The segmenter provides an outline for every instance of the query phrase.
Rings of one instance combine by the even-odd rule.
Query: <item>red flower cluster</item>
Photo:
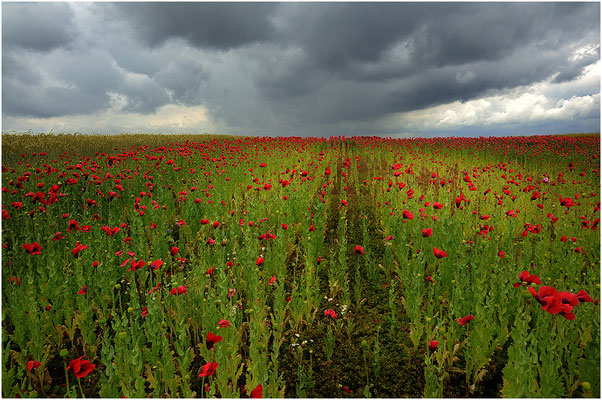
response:
[[[185,286],[179,286],[171,289],[170,294],[173,295],[179,295],[187,293],[187,287]]]
[[[513,285],[514,288],[520,287],[522,283],[530,284],[541,285],[541,281],[539,277],[536,275],[531,274],[527,271],[523,271],[519,274],[519,279],[521,281],[514,284]]]
[[[529,287],[528,289],[536,300],[542,305],[542,309],[552,314],[559,314],[569,320],[574,320],[575,316],[572,309],[581,302],[586,302],[593,301],[586,291],[581,290],[578,295],[564,291],[559,291],[556,289],[549,286],[541,286],[537,292],[533,287]]]
[[[35,242],[31,244],[26,243],[22,245],[22,248],[28,253],[32,255],[41,255],[41,246],[39,243]]]

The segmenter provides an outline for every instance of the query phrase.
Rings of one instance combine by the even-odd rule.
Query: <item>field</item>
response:
[[[125,135],[115,136],[43,135],[3,135],[2,200],[2,393],[3,397],[600,397],[600,136],[596,135],[481,138],[387,139],[370,137],[278,138]]]

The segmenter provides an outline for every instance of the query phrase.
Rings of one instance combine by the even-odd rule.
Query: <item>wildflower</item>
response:
[[[39,243],[35,242],[31,244],[26,243],[22,245],[22,248],[28,253],[32,255],[41,255],[41,246]]]
[[[81,251],[87,249],[88,247],[87,245],[83,245],[78,242],[77,242],[76,246],[73,250],[72,248],[72,253],[75,258],[78,258]]]
[[[467,316],[458,318],[458,320],[457,320],[460,325],[463,326],[467,324],[473,320],[474,320],[474,316],[470,315]]]
[[[222,320],[218,321],[218,327],[223,328],[228,327],[232,326],[231,325],[228,320],[224,319],[220,319]]]
[[[513,284],[514,289],[515,288],[521,285],[521,283],[522,282],[529,284],[534,283],[532,284],[541,285],[541,281],[539,277],[536,275],[531,274],[527,271],[522,271],[519,275],[519,279],[521,282],[516,282],[518,283]]]
[[[86,360],[83,360],[83,356],[76,359],[71,362],[67,368],[67,370],[72,369],[75,375],[78,379],[86,376],[97,366]]]
[[[447,253],[445,251],[438,249],[435,246],[433,249],[434,256],[437,258],[443,258],[447,257]]]
[[[204,377],[213,375],[219,365],[216,363],[211,362],[206,364],[202,367],[200,374],[199,372],[199,377]]]
[[[217,343],[222,341],[224,339],[220,336],[214,335],[213,333],[209,332],[208,332],[206,340],[206,346],[208,350],[210,350],[214,349],[214,345]]]
[[[580,290],[576,295],[580,303],[581,302],[592,302],[593,300],[585,290]]]
[[[154,261],[150,263],[149,262],[149,267],[154,270],[156,270],[162,266],[163,265],[163,261],[160,259],[158,259]]]
[[[262,398],[263,394],[263,389],[261,384],[260,384],[254,389],[253,389],[250,395],[251,398]]]
[[[27,363],[27,368],[31,373],[32,368],[36,368],[36,369],[40,367],[41,365],[41,363],[37,361],[32,360]]]
[[[170,294],[173,295],[179,295],[187,293],[187,287],[185,286],[179,286],[171,289]]]

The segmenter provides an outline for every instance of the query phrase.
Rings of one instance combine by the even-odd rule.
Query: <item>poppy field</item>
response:
[[[508,397],[600,397],[600,139],[598,135],[467,138],[389,139],[372,137],[282,138],[187,136],[43,136],[36,142],[32,136],[3,135],[2,188],[2,396],[7,397]]]

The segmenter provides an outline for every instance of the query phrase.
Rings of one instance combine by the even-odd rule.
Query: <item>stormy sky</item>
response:
[[[424,136],[468,135],[473,136],[592,132],[600,130],[600,3],[129,3],[3,3],[2,8],[2,131],[109,133],[135,132],[321,136],[339,135]]]

